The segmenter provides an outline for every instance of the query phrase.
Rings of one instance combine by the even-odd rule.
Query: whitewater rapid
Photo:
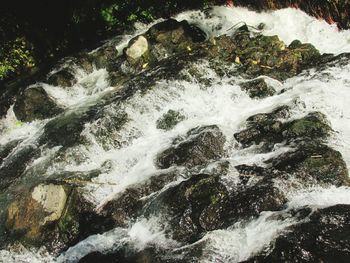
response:
[[[329,145],[341,152],[345,161],[350,169],[350,109],[348,103],[350,96],[350,62],[341,67],[333,66],[320,71],[310,70],[288,80],[281,82],[262,76],[278,92],[274,96],[259,100],[252,99],[238,87],[240,83],[248,80],[230,76],[219,77],[204,60],[195,65],[213,83],[208,87],[194,81],[160,81],[145,94],[137,93],[116,109],[114,104],[108,106],[103,110],[107,113],[97,121],[86,124],[82,134],[89,141],[89,145],[79,145],[71,148],[71,156],[50,165],[46,170],[47,175],[62,171],[88,171],[99,168],[108,161],[110,167],[85,187],[87,199],[93,203],[97,209],[129,186],[141,183],[160,172],[153,163],[156,155],[169,147],[174,138],[185,133],[193,127],[216,124],[228,139],[225,146],[226,154],[223,159],[230,162],[231,167],[244,163],[265,166],[264,161],[287,150],[284,145],[277,145],[271,153],[257,153],[253,146],[247,149],[237,149],[233,134],[245,127],[245,121],[248,117],[258,113],[269,112],[279,106],[288,105],[293,109],[291,119],[296,119],[312,111],[319,111],[325,114],[334,130]],[[301,206],[317,207],[325,207],[337,204],[350,204],[350,187],[313,187],[307,188],[284,185],[279,185],[289,200],[286,210],[279,212],[265,212],[257,219],[245,224],[237,224],[229,228],[210,232],[198,242],[207,242],[203,262],[240,262],[261,251],[287,227],[299,223],[292,217],[283,220],[273,216]],[[243,22],[255,28],[261,23],[266,24],[261,34],[270,35],[278,35],[287,45],[296,39],[312,44],[323,53],[331,53],[338,54],[350,51],[350,31],[338,31],[337,27],[312,17],[296,9],[291,8],[270,12],[258,13],[241,8],[216,7],[208,13],[199,11],[190,11],[179,14],[174,18],[181,20],[185,19],[201,28],[211,37],[229,33],[239,23]],[[90,236],[58,257],[46,253],[44,249],[34,251],[19,246],[0,251],[0,262],[31,262],[35,263],[58,262],[76,262],[83,256],[93,251],[105,251],[126,244],[133,244],[136,250],[140,250],[150,244],[155,244],[163,248],[182,249],[180,245],[165,236],[164,231],[159,225],[159,219],[153,218],[148,220],[142,219],[126,228],[117,228],[102,234]],[[100,98],[101,94],[109,92],[108,73],[105,69],[95,70],[89,74],[78,68],[75,70],[78,81],[71,90],[44,84],[44,89],[62,105],[72,110],[81,105]],[[29,142],[40,135],[47,120],[21,123],[15,117],[11,107],[6,117],[0,120],[0,145],[15,139],[23,139]],[[110,122],[121,109],[128,115],[129,120],[119,132],[111,133],[106,145],[102,145],[96,138],[96,132],[101,124]],[[170,109],[180,111],[187,118],[170,131],[156,129],[156,121]],[[121,50],[132,37],[148,29],[151,25],[139,25],[134,35],[123,37],[116,49]],[[228,183],[234,183],[239,174],[232,169],[228,176]],[[118,145],[108,144],[108,141],[118,141]],[[37,165],[43,160],[39,158],[32,166]],[[77,162],[76,153],[81,157]],[[57,148],[49,150],[56,152]]]

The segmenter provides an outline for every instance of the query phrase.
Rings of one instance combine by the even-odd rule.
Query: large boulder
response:
[[[114,225],[113,221],[96,213],[91,204],[85,200],[76,188],[66,184],[42,183],[29,189],[25,190],[19,195],[15,195],[14,199],[10,201],[6,211],[6,220],[5,225],[7,236],[7,243],[11,243],[15,240],[23,242],[30,246],[44,246],[49,250],[55,252],[60,251],[68,246],[72,245],[92,234],[104,232],[111,229]]]
[[[61,185],[56,185],[52,184],[46,185],[40,184],[34,188],[31,192],[24,193],[13,201],[9,206],[7,212],[7,220],[6,225],[9,231],[13,233],[16,232],[22,234],[25,241],[30,242],[37,242],[43,238],[43,229],[53,222],[57,221],[62,215],[67,201],[68,191]]]
[[[20,121],[26,122],[30,122],[37,119],[41,119],[50,118],[62,112],[63,108],[57,105],[57,104],[47,93],[41,86],[34,86],[26,89],[18,96],[13,109],[16,116]]]
[[[178,165],[192,167],[199,165],[205,165],[210,161],[219,159],[223,154],[224,151],[225,137],[217,126],[209,126],[199,127],[192,129],[186,134],[185,138],[181,138],[174,141],[172,147],[159,154],[156,161],[156,164],[159,168],[164,169],[168,168],[174,165]]]

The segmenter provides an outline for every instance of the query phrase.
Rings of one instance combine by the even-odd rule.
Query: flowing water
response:
[[[150,178],[160,174],[154,163],[156,155],[169,147],[174,138],[197,126],[217,124],[227,139],[224,159],[230,162],[231,167],[240,164],[254,164],[265,166],[264,161],[289,149],[279,144],[269,153],[259,153],[252,147],[245,149],[237,149],[233,134],[244,128],[245,120],[256,113],[269,112],[278,106],[289,105],[292,109],[291,119],[295,119],[313,111],[320,111],[326,115],[335,132],[327,143],[342,154],[344,159],[350,169],[350,108],[347,107],[350,96],[350,61],[345,61],[340,67],[337,63],[321,70],[311,69],[285,81],[280,82],[265,76],[260,76],[277,90],[277,95],[258,100],[251,98],[237,86],[246,79],[226,76],[220,78],[208,65],[206,61],[199,61],[195,66],[213,81],[208,88],[193,80],[158,81],[148,92],[138,92],[120,104],[111,103],[104,106],[103,113],[97,120],[86,123],[81,135],[88,142],[65,149],[65,158],[55,158],[60,146],[43,148],[39,157],[28,165],[25,171],[34,170],[31,176],[46,177],[61,172],[85,172],[107,166],[100,175],[84,186],[85,197],[94,204],[97,210],[131,185],[140,184]],[[288,199],[287,207],[281,212],[262,212],[260,217],[248,223],[238,223],[226,229],[208,232],[199,242],[205,244],[203,257],[198,262],[240,262],[264,250],[287,227],[299,222],[292,216],[277,217],[278,214],[288,214],[291,209],[306,206],[313,208],[326,207],[338,204],[350,204],[350,187],[335,187],[307,186],[275,182],[284,191]],[[339,53],[350,52],[350,31],[338,31],[335,25],[331,25],[311,17],[295,9],[286,9],[265,13],[256,13],[243,8],[216,7],[208,14],[198,11],[184,12],[175,17],[179,20],[185,19],[199,26],[209,35],[216,36],[229,33],[242,21],[256,28],[261,22],[266,25],[262,32],[266,35],[277,35],[287,44],[296,39],[313,44],[322,53]],[[94,251],[108,251],[128,244],[136,250],[141,250],[149,245],[167,249],[180,250],[185,248],[166,234],[164,224],[160,218],[140,218],[135,222],[130,222],[130,226],[125,228],[116,228],[102,234],[92,235],[69,249],[61,255],[49,255],[44,248],[38,250],[31,250],[19,245],[0,251],[0,262],[76,262],[85,255]],[[116,90],[109,86],[107,70],[101,69],[88,73],[77,67],[75,70],[78,81],[72,88],[66,89],[45,84],[44,89],[61,104],[73,112],[89,105],[93,105]],[[16,139],[23,140],[14,151],[29,144],[35,144],[48,120],[23,123],[17,121],[11,107],[6,117],[0,120],[0,145]],[[179,111],[187,117],[170,131],[156,129],[156,121],[170,109]],[[120,112],[126,113],[129,120],[120,130],[109,129],[107,125],[119,116]],[[225,179],[227,187],[234,187],[238,174],[232,168]],[[132,36],[125,36],[116,48],[121,50]],[[135,36],[149,27],[141,26]],[[108,131],[107,135],[100,136],[101,129]],[[180,177],[170,184],[176,184],[184,179]]]

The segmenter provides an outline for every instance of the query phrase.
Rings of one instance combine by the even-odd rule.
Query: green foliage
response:
[[[102,8],[101,11],[101,15],[106,24],[110,27],[111,27],[117,24],[118,22],[118,20],[116,16],[115,15],[115,11],[116,13],[119,9],[119,5],[118,4],[114,4],[107,7]]]
[[[13,41],[10,41],[0,46],[0,81],[6,78],[10,75],[15,73],[21,70],[25,70],[31,68],[35,66],[35,62],[33,57],[31,53],[32,53],[28,43],[22,38],[18,38]]]

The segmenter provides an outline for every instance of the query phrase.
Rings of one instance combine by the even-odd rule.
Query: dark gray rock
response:
[[[268,85],[264,79],[261,78],[250,81],[246,82],[245,82],[240,85],[243,90],[246,91],[251,98],[263,98],[274,95],[276,92],[276,90],[272,87]]]
[[[270,250],[264,255],[257,256],[245,261],[246,263],[281,262],[316,262],[339,263],[345,263],[349,262],[350,256],[350,205],[337,205],[335,206],[315,211],[310,217],[309,221],[291,227],[276,240]]]
[[[216,160],[220,158],[223,154],[223,149],[225,141],[225,137],[224,136],[218,127],[214,125],[215,126],[210,126],[198,127],[191,130],[187,133],[185,138],[180,142],[175,141],[174,143],[175,145],[170,148],[159,154],[157,158],[156,163],[159,168],[164,169],[171,167],[173,165],[181,165],[191,167],[199,165],[203,165],[207,163],[212,160]]]
[[[66,87],[70,87],[74,85],[77,81],[77,80],[72,72],[68,69],[64,68],[54,73],[48,77],[47,82],[49,84],[55,86]]]
[[[57,105],[55,101],[50,97],[42,87],[38,86],[34,86],[26,89],[18,96],[13,109],[15,114],[18,119],[24,122],[30,122],[36,119],[41,119],[50,118],[62,112],[63,108]]]

